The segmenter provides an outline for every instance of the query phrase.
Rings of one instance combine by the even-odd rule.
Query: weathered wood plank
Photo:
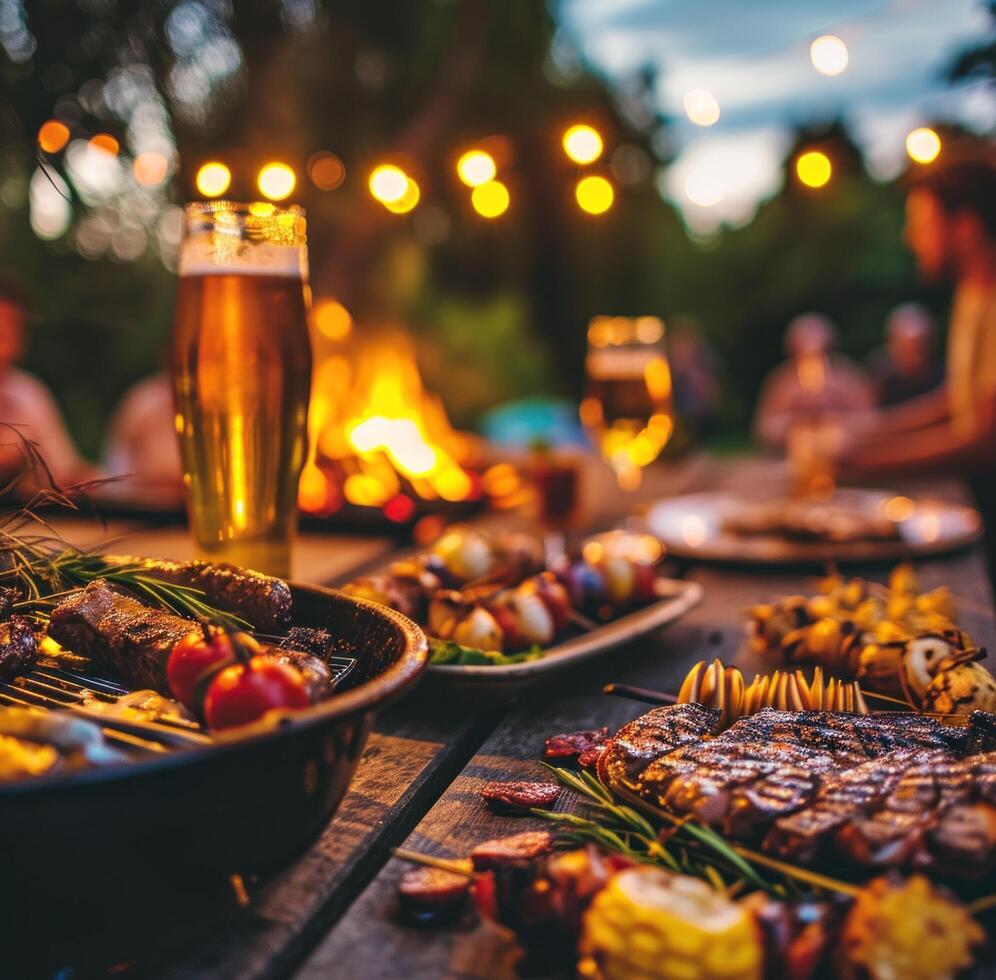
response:
[[[301,859],[255,894],[250,907],[213,926],[211,937],[191,950],[184,950],[160,973],[164,978],[245,978],[284,974],[313,946],[387,859],[390,850],[411,828],[456,775],[498,719],[495,712],[441,711],[428,714],[411,700],[384,714],[372,733],[350,789],[331,823],[316,844]]]

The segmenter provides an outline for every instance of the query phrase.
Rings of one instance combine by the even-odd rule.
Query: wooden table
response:
[[[802,573],[779,570],[721,568],[691,564],[676,571],[700,582],[707,592],[702,605],[663,633],[608,655],[510,705],[485,706],[441,700],[424,687],[380,717],[350,790],[336,816],[315,846],[277,879],[255,891],[249,909],[233,911],[204,942],[170,957],[170,963],[142,965],[165,977],[239,978],[296,976],[314,978],[514,977],[517,949],[496,932],[470,918],[450,928],[431,931],[409,928],[396,921],[395,888],[404,867],[389,852],[397,844],[444,856],[459,856],[484,839],[530,828],[537,820],[494,816],[479,802],[478,789],[488,779],[540,776],[538,760],[545,737],[553,732],[621,724],[645,710],[645,706],[601,695],[602,684],[611,680],[674,691],[693,662],[713,656],[752,667],[743,649],[743,606],[808,587]],[[996,649],[996,620],[981,552],[975,549],[919,565],[926,587],[947,583],[962,601],[962,622],[979,643]],[[662,475],[644,493],[771,484],[772,465],[753,460],[722,463],[702,461]],[[630,501],[598,493],[597,526],[619,518]],[[936,481],[928,484],[931,491],[960,496],[958,486]],[[366,560],[384,550],[358,543],[356,554]],[[852,571],[881,579],[887,569],[856,569]],[[312,541],[308,553],[322,552]]]

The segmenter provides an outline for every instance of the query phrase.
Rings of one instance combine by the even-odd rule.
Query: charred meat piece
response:
[[[279,662],[286,664],[295,668],[301,673],[311,702],[315,703],[329,696],[332,690],[332,677],[329,667],[324,661],[309,653],[299,650],[290,650],[279,647],[264,647],[263,650]]]
[[[467,899],[471,884],[471,876],[432,867],[419,867],[408,871],[401,878],[398,887],[400,911],[405,918],[420,925],[433,924],[449,920],[457,914]]]
[[[697,742],[704,736],[715,734],[721,714],[718,710],[692,703],[673,705],[654,709],[624,726],[608,743],[598,759],[597,769],[600,780],[608,786],[615,788],[623,787],[633,790],[638,789],[638,777],[654,760],[688,743]]]
[[[992,874],[996,867],[996,807],[987,802],[954,805],[941,814],[936,825],[929,834],[928,845],[939,871],[955,874],[960,877],[981,878]]]
[[[597,747],[599,752],[608,740],[608,726],[595,730],[585,730],[555,735],[545,739],[543,756],[548,759],[567,759],[577,757]]]
[[[224,563],[212,563],[197,560],[182,562],[115,556],[107,556],[110,561],[131,565],[139,565],[146,569],[149,575],[170,583],[198,589],[204,592],[205,598],[213,607],[243,617],[255,630],[272,633],[280,631],[289,625],[291,616],[291,593],[288,584],[283,580]]]
[[[524,781],[494,781],[486,784],[481,791],[482,798],[494,809],[499,812],[523,812],[533,808],[547,808],[555,802],[560,792],[560,787],[553,783]]]
[[[553,837],[548,831],[529,831],[523,833],[484,842],[478,845],[472,851],[470,855],[475,871],[485,871],[502,867],[523,865],[551,851],[553,844]]]
[[[0,624],[0,681],[12,679],[35,660],[37,652],[36,640],[31,621],[19,615],[11,615],[8,619]]]
[[[334,636],[326,629],[311,627],[292,627],[279,644],[279,648],[298,651],[303,651],[312,655],[327,663],[331,656],[352,656],[355,651],[353,645],[343,638]]]
[[[964,730],[945,727],[933,719],[911,713],[888,715],[858,715],[849,713],[812,711],[794,712],[766,709],[756,714],[739,720],[722,737],[724,741],[773,742],[792,744],[831,754],[839,766],[852,766],[898,749],[944,749],[956,752],[963,748],[966,739]]]
[[[11,587],[0,587],[0,621],[4,621],[10,618],[13,612],[14,604],[20,597],[18,590]]]
[[[643,771],[639,780],[641,796],[677,814],[690,814],[712,826],[724,826],[729,816],[732,823],[745,829],[757,822],[764,825],[766,808],[771,810],[770,820],[779,815],[774,788],[779,785],[789,792],[785,805],[795,809],[816,791],[818,773],[828,771],[834,765],[831,755],[784,743],[750,743],[738,741],[728,743],[720,738],[704,743],[686,746],[656,760]],[[743,791],[765,779],[774,780],[768,792],[763,788],[753,801]],[[736,817],[731,816],[736,796]]]
[[[169,693],[166,675],[166,664],[173,646],[190,632],[195,624],[172,613],[147,607],[137,600],[113,590],[104,579],[97,579],[52,610],[48,633],[60,645],[109,665],[134,687],[152,688],[164,694]]]
[[[795,813],[777,820],[765,839],[763,848],[779,857],[802,863],[810,863],[829,848],[837,831],[843,826],[868,814],[897,786],[902,776],[910,767],[931,760],[921,751],[901,749],[847,770],[827,776],[813,800]]]
[[[996,751],[996,714],[978,710],[971,713],[966,754]]]

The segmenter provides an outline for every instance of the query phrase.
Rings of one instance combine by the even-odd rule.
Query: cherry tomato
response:
[[[636,578],[634,592],[634,599],[641,604],[647,604],[657,599],[656,582],[657,572],[655,566],[638,562],[635,566]]]
[[[208,726],[213,729],[223,729],[248,724],[259,719],[268,711],[275,708],[305,708],[310,702],[305,684],[299,670],[264,655],[258,655],[251,658],[248,663],[236,663],[222,670],[210,683],[204,701],[204,713]]]
[[[215,629],[206,637],[202,630],[193,630],[174,646],[167,662],[167,679],[173,695],[187,708],[196,711],[199,705],[199,683],[208,671],[233,658],[233,647],[226,632]]]

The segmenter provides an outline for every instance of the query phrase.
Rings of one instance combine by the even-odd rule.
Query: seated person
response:
[[[961,474],[969,478],[984,519],[990,575],[996,577],[996,286],[996,164],[992,157],[956,160],[923,170],[907,196],[905,237],[924,279],[954,281],[955,290],[949,325],[946,381],[940,388],[874,416],[860,434],[841,450],[838,461],[845,471],[864,478],[906,472]]]
[[[27,304],[23,295],[15,285],[0,282],[0,420],[7,428],[0,432],[0,483],[6,484],[25,473],[17,488],[21,496],[47,486],[52,481],[63,487],[92,478],[96,475],[94,468],[82,459],[65,425],[62,414],[52,394],[41,380],[15,366],[22,359],[26,344]],[[51,477],[38,469],[28,474],[32,461],[23,440],[29,441],[43,460]]]
[[[872,359],[869,372],[876,389],[878,405],[883,407],[895,405],[922,395],[935,388],[943,382],[943,368],[940,359],[933,353],[933,325],[930,313],[920,304],[908,303],[897,307],[889,313],[886,326],[886,347]]]
[[[874,402],[872,388],[859,370],[847,358],[833,352],[836,331],[830,320],[821,314],[808,313],[795,318],[788,326],[785,343],[789,359],[772,370],[765,380],[755,415],[754,430],[759,441],[771,448],[784,448],[794,422],[815,416],[837,416],[870,409]]]
[[[174,420],[175,412],[172,388],[167,374],[163,371],[135,383],[122,397],[112,416],[104,456],[106,469],[112,477],[133,477],[125,483],[140,490],[156,489],[167,495],[179,498],[182,488],[182,470]]]

